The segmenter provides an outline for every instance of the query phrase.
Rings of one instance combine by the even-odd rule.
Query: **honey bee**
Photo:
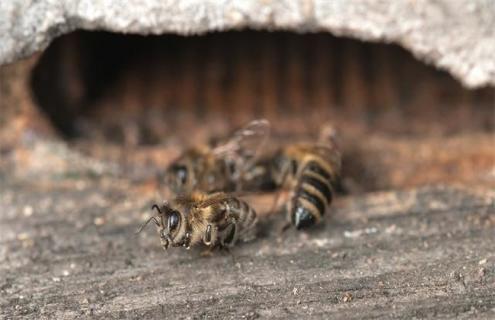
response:
[[[286,188],[290,190],[289,200],[285,208],[287,213],[288,222],[297,229],[303,229],[311,226],[319,222],[330,206],[341,167],[341,156],[333,140],[331,144],[324,142],[314,143],[297,143],[288,145],[281,148],[276,154],[273,159],[272,168],[273,179],[280,188]]]
[[[174,194],[187,194],[196,190],[208,193],[220,191],[239,191],[243,189],[243,183],[254,179],[252,169],[260,152],[267,140],[270,130],[270,123],[266,120],[261,119],[253,121],[233,134],[230,139],[214,147],[206,146],[198,146],[187,150],[167,168],[165,175],[167,184]]]
[[[221,192],[210,194],[199,192],[194,192],[187,196],[175,198],[172,203],[164,202],[160,207],[156,204],[151,207],[157,211],[158,215],[152,217],[141,226],[138,233],[151,221],[155,222],[160,238],[161,244],[165,250],[171,247],[182,247],[189,248],[194,245],[202,243],[211,249],[218,248],[231,248],[238,240],[247,241],[254,239],[257,220],[256,212],[245,202],[234,196]]]

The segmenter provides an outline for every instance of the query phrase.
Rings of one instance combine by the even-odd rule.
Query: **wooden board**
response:
[[[66,180],[48,184],[2,179],[0,189],[0,318],[67,319],[79,318],[212,319],[298,318],[302,317],[351,319],[366,318],[466,318],[489,319],[495,317],[495,194],[485,191],[437,186],[393,192],[381,192],[338,199],[331,216],[326,216],[326,224],[306,233],[277,233],[283,217],[269,217],[262,220],[259,237],[254,241],[234,248],[232,254],[220,253],[210,257],[200,257],[200,249],[162,251],[155,230],[150,229],[135,237],[134,231],[150,212],[148,208],[156,197],[144,196],[132,189],[131,183],[112,178],[92,178]]]

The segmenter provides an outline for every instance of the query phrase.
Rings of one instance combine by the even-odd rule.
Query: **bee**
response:
[[[210,194],[199,192],[194,192],[189,195],[175,198],[171,203],[165,202],[160,206],[154,204],[151,209],[157,211],[157,216],[153,216],[140,227],[138,234],[151,221],[155,222],[160,238],[161,244],[165,250],[171,247],[182,247],[189,248],[197,244],[202,243],[211,249],[218,248],[231,248],[238,240],[247,241],[254,239],[257,220],[256,212],[245,202],[235,196],[221,192]]]
[[[197,190],[208,193],[222,191],[241,191],[245,181],[247,186],[250,180],[255,180],[253,167],[269,135],[270,125],[267,120],[259,119],[251,122],[241,129],[235,132],[231,138],[214,147],[206,146],[198,146],[187,150],[167,168],[165,175],[167,184],[174,194],[187,194]]]
[[[334,186],[336,186],[341,166],[341,155],[333,141],[331,144],[319,142],[315,143],[298,143],[290,144],[281,148],[274,156],[271,170],[277,185],[281,188],[285,188],[290,190],[289,200],[285,207],[287,215],[288,222],[297,229],[303,229],[311,226],[319,222],[331,204],[334,192]]]

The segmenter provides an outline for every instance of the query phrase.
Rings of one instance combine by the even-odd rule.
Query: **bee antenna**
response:
[[[154,221],[157,226],[159,226],[159,222],[155,219],[157,218],[153,216],[149,218],[146,222],[141,225],[139,229],[135,232],[136,235],[140,233],[149,223],[152,219]]]
[[[162,212],[157,204],[154,204],[151,208],[152,210],[155,209],[161,214],[163,214],[163,212]]]

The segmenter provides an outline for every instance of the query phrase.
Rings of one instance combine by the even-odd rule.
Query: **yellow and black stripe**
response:
[[[333,192],[332,185],[335,179],[327,169],[316,160],[312,160],[306,164],[299,174],[298,181],[293,194],[289,207],[289,218],[292,225],[297,229],[301,229],[309,227],[320,221],[323,216],[332,202]]]
[[[222,239],[219,241],[225,246],[233,246],[237,240],[246,240],[244,236],[248,235],[255,225],[257,221],[256,213],[253,208],[249,206],[246,202],[234,197],[232,197],[225,202],[225,206],[226,210],[225,215],[227,219],[224,224],[219,226],[219,231],[222,235]],[[228,217],[234,217],[235,223],[233,225]]]

